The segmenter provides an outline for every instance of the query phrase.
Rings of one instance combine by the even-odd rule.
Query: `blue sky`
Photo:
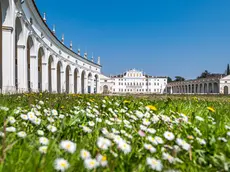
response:
[[[47,12],[47,21],[49,26],[56,25],[56,32],[60,39],[62,33],[65,33],[65,44],[69,44],[72,39],[74,51],[81,47],[82,55],[86,50],[89,56],[93,55],[101,57],[102,69],[103,73],[107,75],[111,74],[115,75],[132,68],[140,69],[149,75],[168,76],[173,77],[178,75],[189,79],[194,78],[206,69],[214,73],[219,73],[224,72],[228,63],[230,63],[230,0],[141,0],[143,1],[129,0],[90,0],[36,0],[37,5],[41,13]]]

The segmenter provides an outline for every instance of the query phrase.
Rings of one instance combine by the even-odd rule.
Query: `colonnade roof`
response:
[[[35,2],[35,0],[32,0],[34,6],[36,10],[36,11],[38,14],[43,23],[49,31],[50,33],[60,44],[61,45],[69,51],[70,51],[76,55],[77,56],[79,56],[83,59],[100,67],[102,67],[102,66],[96,63],[91,61],[91,60],[85,58],[80,55],[79,55],[75,52],[69,48],[59,40],[56,36],[57,35],[54,35],[52,31],[47,24],[43,19],[43,17],[41,15]]]
[[[173,86],[187,84],[197,84],[207,82],[211,82],[215,81],[213,82],[219,81],[222,77],[226,76],[221,74],[219,75],[217,75],[205,78],[202,78],[190,80],[180,81],[173,81],[169,83],[168,82],[168,86]]]

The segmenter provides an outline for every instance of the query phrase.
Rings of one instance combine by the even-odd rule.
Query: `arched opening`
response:
[[[207,91],[207,83],[205,83],[204,86],[204,93],[207,93],[208,89]]]
[[[34,47],[34,44],[32,38],[29,36],[27,40],[27,87],[29,92],[31,92],[32,83],[31,82],[31,70],[30,72],[31,68],[30,63],[31,53]]]
[[[195,85],[193,83],[191,86],[191,93],[194,93],[195,87]]]
[[[43,63],[42,59],[43,59],[45,54],[43,48],[41,48],[43,47],[39,48],[38,55],[38,89],[41,93],[42,91],[42,83],[43,85],[42,80],[42,63]]]
[[[224,94],[227,95],[228,95],[228,86],[224,86]]]
[[[93,85],[94,84],[93,81],[92,75],[90,72],[88,75],[88,88],[87,86],[88,90],[88,93],[92,93]]]
[[[199,85],[197,83],[195,86],[195,93],[199,93],[198,92]]]
[[[18,90],[19,80],[18,75],[19,77],[19,66],[18,68],[19,64],[19,60],[23,60],[23,56],[20,56],[20,48],[22,48],[20,44],[21,42],[22,44],[22,34],[23,36],[22,31],[23,33],[21,22],[19,18],[16,18],[15,25],[16,29],[15,30],[15,51],[14,68],[14,85],[16,89],[17,90]]]
[[[62,65],[60,61],[59,61],[57,65],[57,92],[60,93],[61,93],[61,74],[62,70],[61,72],[62,66]]]
[[[218,83],[214,83],[214,93],[219,93],[219,88]]]
[[[70,87],[70,83],[69,79],[70,73],[70,67],[69,64],[66,68],[66,93],[69,93]]]
[[[103,88],[103,94],[108,94],[109,92],[108,86],[106,85],[104,85]]]
[[[1,28],[0,35],[0,88],[2,91],[2,41],[3,43],[2,38],[2,25],[3,21],[2,16],[2,6],[0,1],[0,30]]]
[[[85,71],[82,71],[81,78],[81,93],[84,94],[85,92],[85,75],[86,75]]]
[[[213,93],[212,83],[209,83],[208,86],[208,93]]]
[[[52,92],[52,69],[54,61],[52,56],[50,56],[48,60],[48,88],[49,92]]]
[[[189,85],[188,88],[188,93],[191,93],[191,85]]]
[[[202,93],[203,93],[202,84],[199,85],[200,89],[199,92]]]
[[[77,93],[78,89],[77,87],[78,81],[78,74],[79,72],[77,68],[74,70],[74,93]]]

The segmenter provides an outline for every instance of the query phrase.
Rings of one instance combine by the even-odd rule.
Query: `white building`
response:
[[[163,94],[166,90],[167,81],[167,77],[161,77],[145,75],[142,71],[138,71],[138,70],[133,69],[131,70],[125,72],[125,73],[115,76],[108,77],[103,80],[99,81],[101,82],[101,92],[103,92],[108,93],[106,92],[115,93],[121,93],[140,94],[154,94],[152,93],[159,94]]]
[[[51,31],[46,23],[46,16],[42,17],[39,12],[34,0],[0,0],[0,29],[1,27],[0,36],[0,91],[4,93],[9,92],[26,92],[31,91],[35,92],[42,91],[76,93],[99,93],[100,84],[101,66],[99,57],[97,63],[93,62],[93,58],[88,60],[87,53],[85,53],[83,58],[80,54],[80,50],[76,53],[72,50],[73,46],[71,41],[68,48],[64,43],[64,34],[61,41],[55,36],[55,28]]]
[[[177,82],[172,82],[168,83],[167,88],[167,93],[172,94],[230,94],[230,75],[226,76],[224,76],[220,74],[221,75],[217,75],[205,78],[190,80],[183,81]]]

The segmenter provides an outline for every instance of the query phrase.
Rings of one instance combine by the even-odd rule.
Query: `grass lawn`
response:
[[[0,171],[5,172],[20,172],[63,171],[80,172],[84,171],[111,172],[115,171],[122,172],[174,171],[205,171],[209,172],[224,171],[230,171],[230,97],[222,96],[197,96],[193,95],[189,96],[181,95],[174,96],[156,95],[140,96],[136,95],[132,96],[75,95],[67,95],[63,94],[57,95],[44,93],[36,94],[11,95],[0,95]]]

